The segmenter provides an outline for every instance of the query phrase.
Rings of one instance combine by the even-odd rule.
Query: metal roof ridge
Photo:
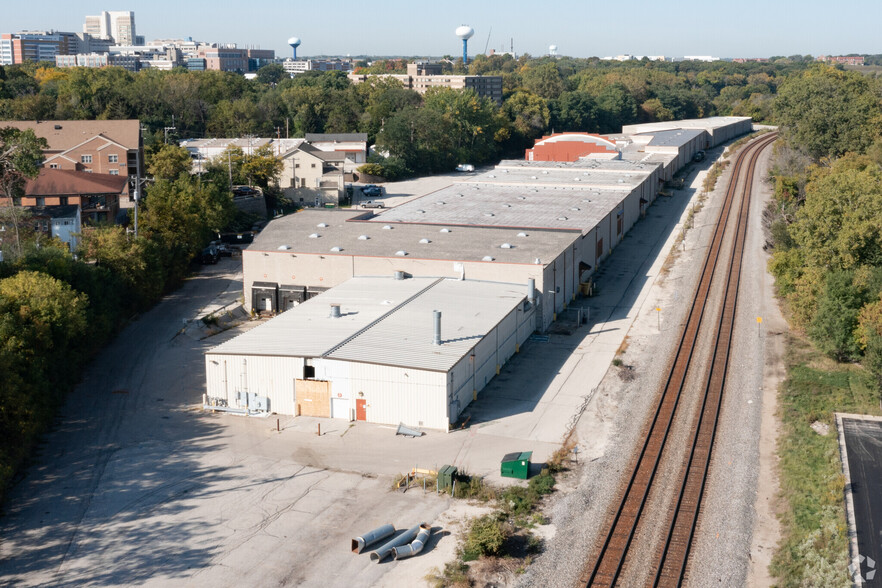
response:
[[[444,280],[444,277],[437,279],[427,286],[417,292],[376,319],[321,354],[321,357],[327,357],[329,356],[361,335],[374,327],[388,317],[394,314],[399,310]]]

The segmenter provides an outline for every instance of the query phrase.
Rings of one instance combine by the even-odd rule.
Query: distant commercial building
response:
[[[24,31],[16,33],[5,33],[0,36],[0,65],[6,65],[19,64],[28,61],[54,61],[56,55],[64,55],[70,52],[69,46],[72,33],[61,33],[54,31]]]
[[[474,91],[480,96],[492,99],[498,104],[502,104],[503,92],[503,82],[502,76],[481,76],[442,74],[442,67],[441,63],[421,62],[407,64],[407,75],[396,74],[398,75],[379,74],[379,76],[400,80],[406,88],[414,90],[421,94],[425,94],[430,88],[438,87],[456,89],[469,89]],[[349,79],[356,84],[365,81],[374,74],[349,74]]]
[[[321,60],[317,59],[296,59],[286,58],[281,64],[287,73],[292,76],[309,71],[344,71],[348,72],[352,70],[352,60],[330,59]]]
[[[100,15],[92,16],[86,16],[82,31],[96,38],[111,39],[118,45],[134,45],[143,44],[143,40],[136,35],[135,16],[133,11],[102,11]]]
[[[819,61],[836,64],[856,66],[865,65],[865,56],[855,55],[853,56],[820,56],[815,59]]]
[[[199,48],[198,57],[205,59],[205,70],[222,71],[227,71],[240,73],[244,73],[248,71],[248,55],[247,50],[237,48],[235,44],[204,47]]]

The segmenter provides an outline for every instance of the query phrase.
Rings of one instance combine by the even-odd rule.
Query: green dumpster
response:
[[[444,490],[451,488],[457,472],[457,466],[445,465],[438,471],[438,485],[439,489]]]
[[[532,454],[531,450],[528,452],[516,452],[507,454],[502,458],[501,469],[501,476],[522,479],[527,479],[529,475],[530,461]]]

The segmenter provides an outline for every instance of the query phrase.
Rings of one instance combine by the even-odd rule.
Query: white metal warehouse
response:
[[[442,278],[402,278],[390,277],[356,277],[308,300],[264,324],[206,352],[207,404],[239,411],[256,407],[261,411],[292,415],[328,417],[447,430],[462,412],[536,328],[533,284],[511,284]],[[440,311],[440,330],[436,326],[435,311]]]

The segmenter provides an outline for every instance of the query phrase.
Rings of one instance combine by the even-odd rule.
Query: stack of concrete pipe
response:
[[[390,554],[395,560],[402,559],[416,555],[422,551],[431,536],[431,525],[424,523],[413,527],[397,537],[392,539],[370,552],[370,559],[378,564]],[[361,553],[369,546],[391,536],[396,532],[393,524],[386,524],[358,537],[352,538],[351,545],[352,553]]]

